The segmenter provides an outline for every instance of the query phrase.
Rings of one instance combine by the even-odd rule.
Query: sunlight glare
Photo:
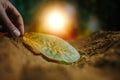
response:
[[[51,12],[47,17],[46,23],[48,23],[50,29],[58,31],[63,31],[64,30],[64,26],[67,26],[65,25],[66,21],[64,15],[62,13],[55,11],[57,12]]]

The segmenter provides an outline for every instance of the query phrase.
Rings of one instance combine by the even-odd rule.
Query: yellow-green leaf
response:
[[[52,35],[43,34],[31,32],[30,33],[26,33],[23,37],[23,41],[25,45],[29,46],[29,47],[33,52],[37,54],[41,54],[51,60],[54,60],[60,62],[71,63],[76,61],[80,58],[80,54],[76,51],[76,49],[72,47],[69,43],[63,40],[62,39]]]

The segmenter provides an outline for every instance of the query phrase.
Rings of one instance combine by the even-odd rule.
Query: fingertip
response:
[[[24,26],[25,25],[21,26],[19,30],[20,30],[21,34],[21,36],[24,35]]]
[[[12,32],[12,35],[16,37],[19,37],[21,34],[19,30],[18,29],[14,29]]]

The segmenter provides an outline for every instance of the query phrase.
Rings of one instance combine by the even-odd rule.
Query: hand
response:
[[[23,20],[20,14],[14,6],[7,0],[0,0],[0,29],[7,29],[7,31],[11,33],[13,36],[18,37],[24,34],[24,27]]]

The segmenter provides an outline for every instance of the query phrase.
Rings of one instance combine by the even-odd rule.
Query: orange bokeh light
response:
[[[38,24],[37,22],[36,32],[51,34],[58,36],[64,39],[69,39],[74,38],[78,35],[77,34],[78,29],[77,31],[76,20],[76,16],[75,18],[76,12],[75,7],[69,4],[65,3],[60,3],[60,2],[58,3],[52,3],[46,4],[41,7],[40,12],[38,12],[38,14],[36,18],[38,18]]]

